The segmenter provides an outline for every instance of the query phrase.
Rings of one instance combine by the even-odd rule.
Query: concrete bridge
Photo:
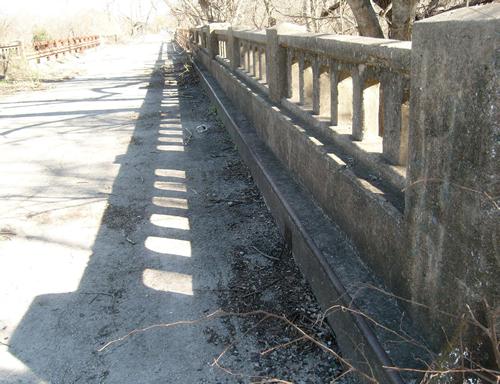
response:
[[[85,73],[38,91],[18,93],[0,97],[0,383],[130,383],[341,382],[414,383],[423,376],[465,366],[487,382],[494,382],[500,363],[498,344],[500,261],[498,249],[499,198],[498,45],[500,5],[492,4],[449,12],[415,24],[411,43],[358,37],[307,34],[291,25],[260,31],[247,31],[220,24],[177,31],[177,43],[159,36],[86,52]],[[198,76],[185,65],[188,56],[178,45],[186,47]]]
[[[290,25],[259,31],[242,30],[215,23],[190,30],[177,30],[177,41],[189,50],[203,81],[254,176],[297,261],[325,310],[343,351],[356,366],[362,366],[384,383],[401,383],[405,377],[389,366],[415,367],[415,355],[428,362],[434,359],[432,351],[450,351],[450,344],[467,337],[478,344],[488,334],[477,328],[479,319],[493,331],[499,303],[500,263],[498,244],[499,215],[498,36],[500,8],[499,4],[454,11],[415,23],[412,42],[306,33]],[[485,339],[484,348],[492,356],[499,340]]]

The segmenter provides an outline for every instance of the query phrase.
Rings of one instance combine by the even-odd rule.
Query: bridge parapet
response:
[[[0,45],[0,60],[5,60],[10,57],[13,56],[18,56],[22,54],[22,46],[21,42],[13,42],[13,43],[2,45]]]
[[[408,135],[408,118],[409,82],[411,43],[392,40],[347,36],[303,34],[299,35],[280,35],[278,39],[280,48],[286,50],[286,67],[278,69],[287,73],[284,99],[284,104],[292,108],[296,106],[313,117],[313,123],[323,125],[326,131],[330,125],[335,133],[349,136],[364,150],[383,155],[384,159],[394,165],[405,165],[407,157]]]
[[[223,28],[216,26],[204,26],[180,33],[193,49],[201,49],[242,76],[247,82],[258,88],[302,119],[321,128],[323,132],[338,139],[343,146],[356,147],[372,158],[377,158],[378,168],[389,168],[382,171],[398,188],[403,186],[406,169],[408,142],[409,108],[409,83],[411,42],[361,37],[289,32],[298,29],[290,26],[281,29],[273,46],[272,36],[273,30],[263,31],[240,30],[229,27]],[[387,163],[388,167],[382,167],[382,163]]]
[[[400,302],[437,351],[449,340],[463,337],[462,319],[472,310],[477,318],[487,318],[486,307],[500,309],[500,259],[498,255],[498,223],[500,218],[498,152],[498,28],[500,17],[500,4],[491,4],[480,7],[457,10],[415,23],[413,43],[369,38],[311,34],[286,26],[257,31],[205,26],[186,32],[187,44],[197,62],[203,64],[234,104],[252,124],[258,136],[293,176],[312,196],[321,209],[343,229],[357,246],[362,260],[394,295],[406,298]]]

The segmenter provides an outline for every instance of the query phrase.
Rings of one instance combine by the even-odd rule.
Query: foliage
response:
[[[37,42],[51,40],[51,37],[47,31],[43,28],[38,28],[34,30],[33,35],[33,42]]]
[[[424,18],[453,8],[489,2],[493,0],[304,0],[296,1],[274,0],[257,0],[252,2],[240,0],[164,0],[171,10],[172,14],[176,19],[178,27],[189,27],[214,22],[227,22],[240,27],[246,27],[260,29],[284,22],[290,22],[303,25],[311,32],[322,32],[344,34],[357,34],[376,37],[388,37],[403,40],[409,40],[411,36],[411,28],[414,20]]]

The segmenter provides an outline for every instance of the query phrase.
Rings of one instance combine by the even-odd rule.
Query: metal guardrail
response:
[[[79,37],[61,40],[56,40],[36,42],[32,45],[34,51],[26,55],[26,59],[40,61],[41,58],[45,58],[49,59],[53,56],[57,58],[59,55],[63,55],[67,53],[80,52],[84,51],[84,50],[96,47],[100,45],[100,40],[99,36],[86,36],[82,37]]]
[[[100,36],[83,36],[66,39],[53,40],[34,42],[30,49],[26,49],[21,42],[17,42],[3,45],[0,45],[0,62],[5,62],[9,60],[13,57],[23,57],[28,60],[37,60],[38,63],[43,58],[48,59],[69,53],[83,52],[84,50],[96,47],[100,45]]]

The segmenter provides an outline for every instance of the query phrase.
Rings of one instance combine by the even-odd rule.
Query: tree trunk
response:
[[[392,7],[392,22],[390,28],[389,37],[393,39],[404,40],[411,40],[412,27],[416,12],[416,7],[419,0],[393,0]]]
[[[303,0],[302,7],[302,15],[305,21],[306,26],[306,30],[309,32],[312,32],[309,14],[308,0]]]
[[[347,0],[348,3],[356,19],[357,24],[360,35],[373,37],[384,38],[383,33],[376,15],[371,3],[370,0]]]
[[[211,4],[209,0],[198,0],[199,2],[199,4],[202,10],[205,15],[207,22],[210,23],[214,21],[211,6]]]

